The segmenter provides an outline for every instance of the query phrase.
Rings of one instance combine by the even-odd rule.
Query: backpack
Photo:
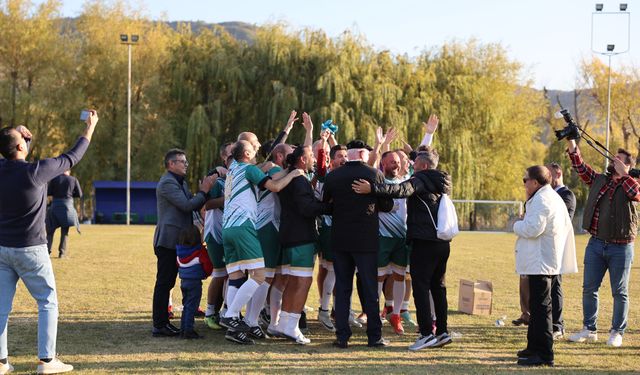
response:
[[[438,223],[436,224],[432,214],[428,205],[419,196],[418,198],[425,206],[427,209],[432,222],[436,230],[438,240],[450,241],[459,233],[458,220],[456,211],[453,202],[447,194],[442,194],[438,209]]]

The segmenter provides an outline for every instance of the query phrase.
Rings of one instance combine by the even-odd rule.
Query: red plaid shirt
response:
[[[597,232],[599,217],[599,210],[598,203],[603,196],[608,195],[610,201],[616,189],[620,184],[630,200],[635,201],[640,201],[640,184],[633,178],[629,176],[625,176],[615,181],[611,178],[602,188],[598,193],[595,211],[590,225],[589,232],[591,235],[596,236]],[[580,155],[577,151],[573,153],[569,152],[569,156],[572,162],[572,166],[576,171],[581,179],[590,187],[598,174],[587,163],[586,165]],[[633,238],[629,240],[616,240],[610,242],[618,244],[625,244],[634,242]]]

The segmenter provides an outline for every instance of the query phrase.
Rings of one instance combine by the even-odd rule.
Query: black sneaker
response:
[[[242,345],[252,345],[256,343],[246,335],[248,333],[236,331],[229,329],[225,335],[225,339]]]
[[[546,366],[553,367],[554,365],[554,361],[552,360],[550,361],[544,360],[537,355],[535,355],[525,358],[519,358],[517,364],[520,366]]]
[[[155,337],[174,337],[179,335],[180,333],[179,331],[177,332],[173,330],[168,326],[170,325],[166,325],[162,327],[154,327],[152,330],[152,336]]]
[[[451,337],[446,332],[436,336],[437,342],[431,347],[442,347],[451,343],[452,341]]]
[[[230,318],[226,317],[220,317],[220,326],[233,330],[246,333],[249,332],[250,328],[241,318],[235,317]]]
[[[201,339],[205,337],[199,334],[194,330],[188,330],[190,331],[185,331],[180,334],[180,337],[183,339]]]
[[[306,315],[305,311],[302,311],[301,314],[299,321],[299,327],[300,331],[304,334],[308,334],[309,332],[309,328],[308,330]]]
[[[518,351],[517,353],[517,357],[520,358],[527,358],[533,355],[535,353],[531,352],[527,347],[526,349]]]
[[[268,337],[264,331],[262,330],[260,326],[254,326],[256,327],[251,327],[249,331],[248,330],[248,335],[256,339],[264,339],[268,338]]]
[[[267,308],[263,308],[260,313],[259,316],[259,322],[263,327],[267,327],[270,325],[271,319],[269,312],[265,309]]]
[[[370,343],[366,346],[376,348],[387,347],[390,343],[389,341],[384,338],[380,338],[378,341],[371,343]]]
[[[348,347],[348,343],[347,341],[343,341],[337,340],[333,342],[332,345],[334,347],[342,349],[347,349]]]
[[[179,334],[181,331],[181,329],[177,328],[177,327],[170,323],[169,324],[168,322],[167,327],[170,329],[174,332]]]

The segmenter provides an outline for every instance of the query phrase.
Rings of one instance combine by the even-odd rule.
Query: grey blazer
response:
[[[175,177],[168,172],[166,172],[160,179],[156,189],[158,220],[154,235],[154,248],[161,247],[175,249],[180,231],[193,223],[192,212],[199,209],[204,205],[206,198],[204,194],[200,192],[194,196],[191,193],[185,180],[181,188]]]

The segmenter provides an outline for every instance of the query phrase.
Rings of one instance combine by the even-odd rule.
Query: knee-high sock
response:
[[[326,271],[327,273],[323,285],[323,293],[321,297],[321,304],[320,308],[323,310],[329,310],[329,306],[333,292],[336,280],[335,276],[335,272],[331,269]]]
[[[393,314],[400,314],[404,297],[405,291],[405,284],[404,280],[402,281],[393,281]]]
[[[253,327],[258,326],[258,317],[261,311],[264,306],[270,285],[266,281],[259,285],[259,286],[253,294],[247,308],[245,320],[249,326]]]
[[[384,282],[382,281],[378,281],[378,287],[377,294],[379,299],[382,294],[383,286],[384,286]]]
[[[253,279],[249,279],[239,288],[235,295],[233,299],[228,306],[227,317],[239,317],[239,314],[243,306],[247,304],[253,295],[260,285],[255,281]],[[228,291],[231,292],[231,284]]]
[[[275,287],[272,287],[270,297],[270,314],[271,324],[269,325],[275,326],[278,324],[279,316],[281,308],[283,292],[279,289]]]
[[[236,279],[234,280],[228,280],[228,283],[226,285],[225,299],[225,303],[227,308],[224,315],[226,317],[231,317],[231,315],[228,315],[229,307],[234,299],[238,291],[245,281],[245,279]]]

